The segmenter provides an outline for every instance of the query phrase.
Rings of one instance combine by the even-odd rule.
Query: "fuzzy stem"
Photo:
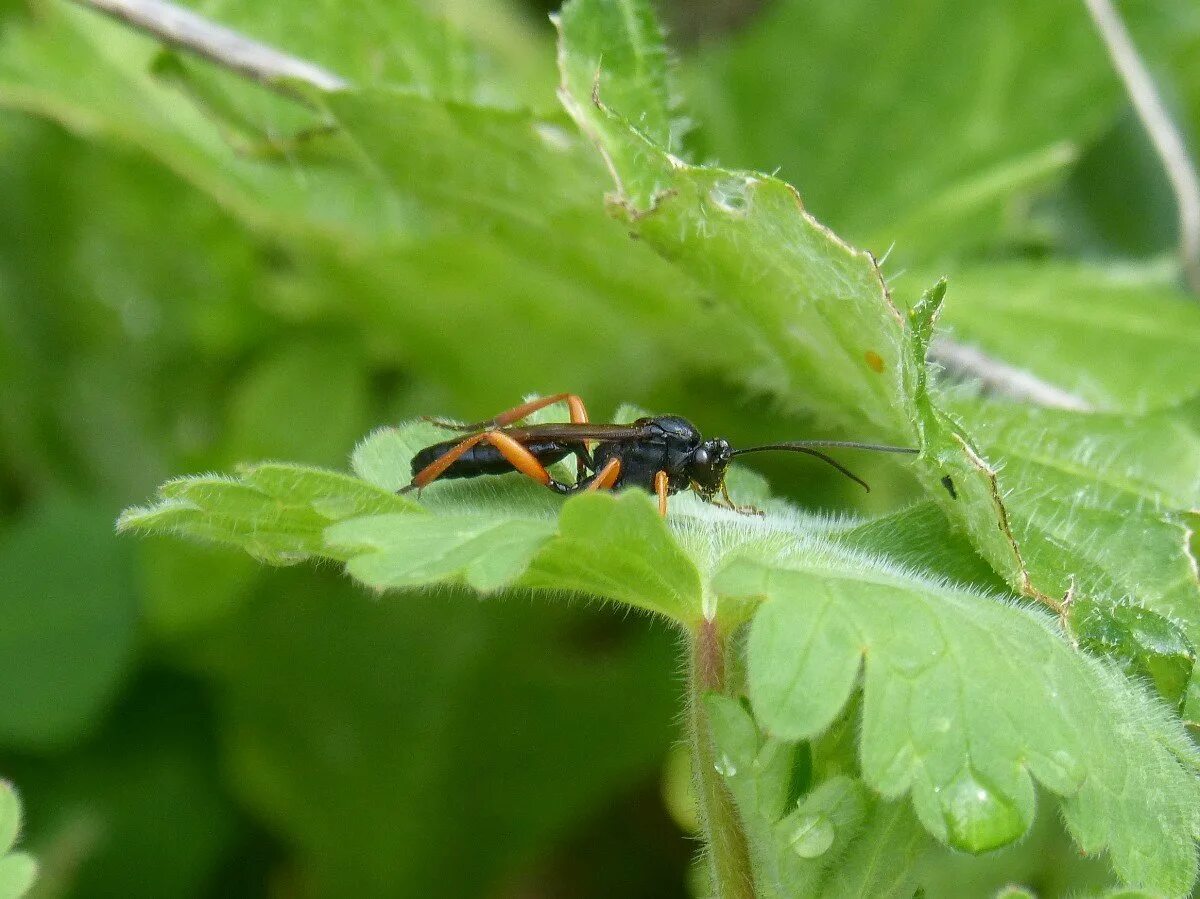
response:
[[[718,759],[707,714],[702,699],[706,693],[724,690],[726,678],[725,644],[713,621],[705,619],[690,637],[691,662],[689,708],[689,725],[697,793],[714,899],[754,899],[755,894],[747,844],[740,817],[731,794],[718,769]]]

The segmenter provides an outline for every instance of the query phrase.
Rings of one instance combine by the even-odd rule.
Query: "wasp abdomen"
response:
[[[479,476],[509,473],[515,470],[513,466],[493,444],[483,441],[470,448],[440,475],[440,479],[470,478]],[[573,452],[573,446],[559,441],[533,441],[524,445],[544,467],[562,460]],[[412,458],[411,469],[414,477],[427,466],[455,447],[461,441],[449,440],[422,449]]]

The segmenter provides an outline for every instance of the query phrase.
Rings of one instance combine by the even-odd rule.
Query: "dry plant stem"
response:
[[[346,80],[316,64],[284,53],[164,0],[74,0],[79,4],[105,13],[158,38],[168,45],[188,51],[279,91],[289,93],[287,81],[297,81],[325,91],[339,90],[350,86]]]
[[[726,672],[725,643],[714,622],[704,619],[690,637],[691,659],[689,711],[689,726],[699,805],[714,896],[718,899],[754,899],[755,895],[747,842],[733,797],[718,770],[718,759],[703,698],[706,693],[723,692]]]
[[[1027,372],[988,355],[977,348],[939,337],[932,344],[929,355],[931,360],[943,366],[948,374],[959,379],[976,380],[985,391],[1011,399],[1051,408],[1085,412],[1094,411],[1093,406],[1085,399],[1047,382]]]
[[[1104,42],[1115,67],[1123,81],[1134,107],[1164,167],[1176,198],[1179,216],[1181,265],[1189,285],[1194,292],[1200,293],[1200,180],[1190,158],[1181,134],[1166,109],[1150,74],[1137,50],[1123,21],[1111,0],[1083,0]]]

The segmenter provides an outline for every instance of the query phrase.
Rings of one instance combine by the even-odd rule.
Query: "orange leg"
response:
[[[660,515],[666,518],[668,503],[668,486],[669,482],[667,472],[659,470],[655,475],[654,482],[655,492],[658,498],[658,506]]]
[[[577,395],[569,393],[560,393],[534,399],[501,413],[490,420],[464,425],[456,424],[433,418],[427,420],[441,427],[461,432],[487,431],[505,427],[557,402],[565,401],[568,405],[570,421],[575,424],[587,423],[589,419],[583,400]],[[584,460],[580,457],[577,461],[577,481],[585,478],[586,472]]]
[[[507,426],[555,403],[565,401],[568,405],[571,423],[587,423],[589,420],[585,405],[578,395],[567,393],[559,393],[529,401],[499,414],[492,419],[465,425],[452,424],[438,419],[429,419],[436,424],[449,429],[467,432],[490,430]]]
[[[588,491],[594,491],[604,489],[610,489],[619,477],[621,468],[621,463],[619,458],[614,457],[610,459],[598,473],[586,489]]]
[[[544,485],[549,485],[552,479],[549,473],[528,449],[503,431],[489,430],[465,439],[423,469],[415,476],[407,489],[421,489],[438,478],[448,468],[474,446],[486,440],[492,443],[515,469]]]

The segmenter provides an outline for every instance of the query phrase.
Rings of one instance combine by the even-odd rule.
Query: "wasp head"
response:
[[[730,445],[723,437],[704,441],[693,452],[688,462],[688,473],[693,489],[705,499],[711,499],[722,487],[728,467],[733,455]]]

